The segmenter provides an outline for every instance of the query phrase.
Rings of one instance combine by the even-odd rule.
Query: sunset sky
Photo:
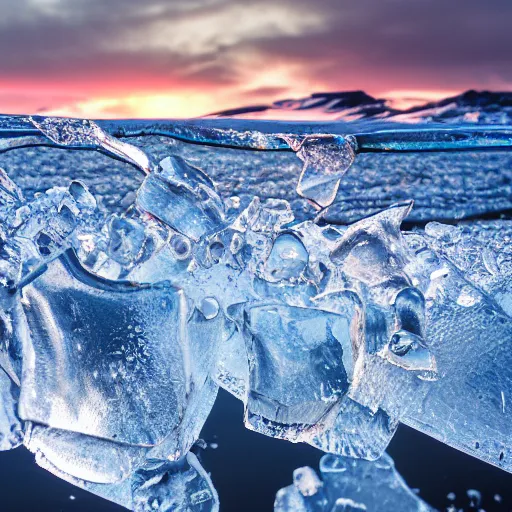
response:
[[[362,89],[375,96],[397,99],[430,100],[469,89],[512,90],[512,0],[246,0],[0,0],[0,113],[29,113],[40,112],[89,117],[178,117],[195,116],[246,105],[265,104],[280,99],[306,96],[313,92]]]

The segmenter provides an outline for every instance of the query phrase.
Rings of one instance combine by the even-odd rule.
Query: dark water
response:
[[[220,497],[222,512],[272,512],[275,494],[278,489],[290,484],[293,470],[308,464],[316,469],[322,452],[308,446],[272,439],[247,430],[242,424],[243,404],[222,390],[201,435],[208,442],[218,443],[218,448],[202,452],[203,463],[212,476]],[[388,451],[395,460],[396,466],[411,488],[418,488],[423,499],[443,511],[450,503],[446,497],[451,491],[458,495],[454,505],[468,509],[467,489],[478,489],[484,497],[480,508],[488,512],[512,511],[512,475],[470,457],[409,428],[401,426]],[[23,448],[0,454],[0,512],[112,512],[125,510],[66,483],[38,467],[30,453]],[[500,504],[494,500],[495,493],[503,497]]]

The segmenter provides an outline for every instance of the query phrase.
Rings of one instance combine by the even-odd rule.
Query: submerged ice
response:
[[[37,462],[60,477],[133,510],[218,510],[218,499],[210,479],[192,450],[221,386],[245,403],[244,425],[263,434],[295,442],[306,442],[330,454],[322,459],[322,483],[311,469],[297,471],[295,487],[280,492],[275,510],[372,510],[371,500],[384,499],[391,487],[420,511],[429,509],[406,489],[384,451],[401,422],[508,471],[512,471],[511,416],[511,262],[508,221],[480,222],[457,226],[429,222],[423,230],[403,231],[401,227],[414,205],[407,199],[348,225],[333,225],[320,218],[298,222],[288,201],[274,198],[222,198],[210,176],[178,155],[168,156],[153,166],[141,151],[108,136],[94,123],[33,118],[30,122],[56,146],[100,150],[135,165],[146,174],[130,207],[109,215],[81,180],[27,198],[5,172],[0,170],[0,448],[9,449],[23,444],[36,455]],[[304,163],[297,191],[321,208],[332,204],[342,177],[354,161],[357,144],[352,136],[280,136]],[[350,477],[369,474],[363,497],[350,492]]]
[[[274,512],[369,512],[373,511],[386,512],[435,512],[435,509],[431,507],[409,488],[394,466],[393,460],[386,454],[376,461],[359,460],[328,454],[323,456],[320,462],[320,476],[310,467],[297,468],[293,473],[293,484],[278,491],[275,499]]]

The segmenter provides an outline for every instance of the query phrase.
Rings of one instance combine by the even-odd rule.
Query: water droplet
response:
[[[468,491],[467,489],[467,497],[468,497],[470,501],[469,506],[474,508],[478,507],[481,503],[481,493],[477,490],[473,489],[469,489]]]
[[[203,314],[207,320],[214,319],[218,315],[219,309],[219,304],[217,300],[213,297],[207,297],[202,300],[200,307],[200,310]]]

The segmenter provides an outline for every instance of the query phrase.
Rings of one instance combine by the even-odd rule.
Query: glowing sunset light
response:
[[[493,8],[483,0],[469,0],[462,8],[448,5],[442,0],[425,2],[360,0],[356,3],[346,0],[294,0],[238,2],[234,0],[150,0],[143,2],[132,0],[1,0],[0,43],[4,50],[0,55],[0,113],[43,113],[96,118],[133,117],[192,117],[250,105],[268,105],[278,100],[306,97],[315,92],[362,90],[377,98],[388,98],[394,107],[402,108],[456,94],[467,89],[512,90],[511,33],[508,22],[512,17],[512,3],[507,0],[492,0]]]

